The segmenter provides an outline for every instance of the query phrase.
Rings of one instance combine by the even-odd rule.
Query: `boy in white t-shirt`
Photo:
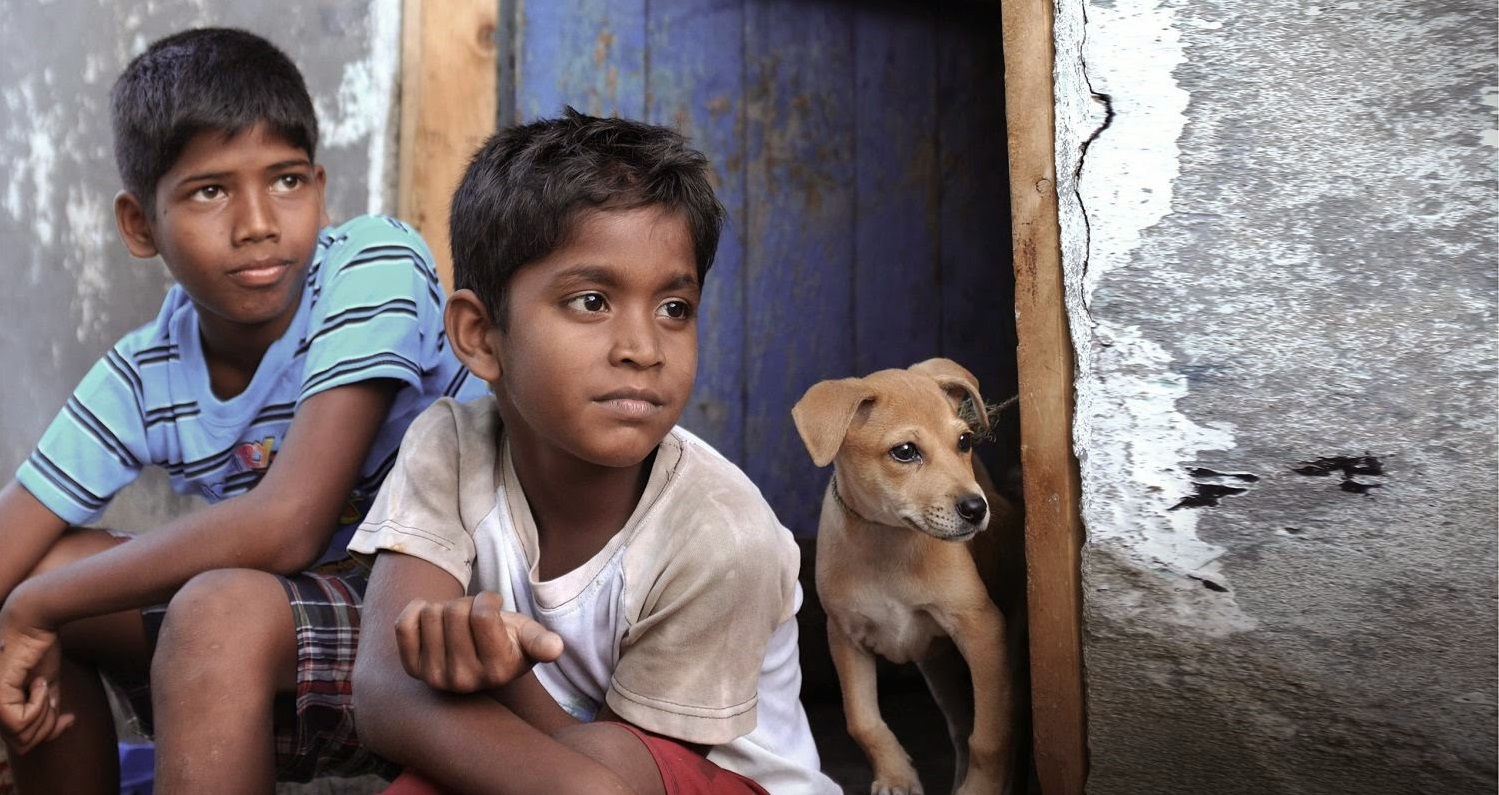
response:
[[[690,394],[696,368],[696,315],[704,277],[715,254],[723,212],[708,183],[706,160],[669,129],[624,120],[592,118],[568,109],[564,116],[501,131],[476,155],[453,199],[451,224],[456,288],[446,310],[447,335],[460,360],[493,388],[493,400],[437,403],[412,424],[396,464],[349,549],[374,558],[353,688],[361,736],[373,750],[411,769],[389,792],[838,793],[838,787],[822,773],[801,702],[796,628],[798,551],[793,541],[747,476],[701,441],[674,426]]]

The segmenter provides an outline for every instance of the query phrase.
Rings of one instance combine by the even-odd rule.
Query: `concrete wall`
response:
[[[0,337],[0,474],[10,477],[85,371],[125,332],[153,318],[170,280],[158,260],[133,260],[118,241],[111,204],[119,186],[109,137],[108,92],[121,69],[152,40],[181,28],[200,25],[242,26],[268,37],[302,67],[320,117],[322,141],[318,157],[328,170],[330,212],[335,219],[394,208],[394,117],[399,56],[400,0],[320,0],[312,4],[263,0],[161,0],[149,4],[108,0],[0,0],[0,161],[8,165],[0,175],[0,314],[8,331]],[[149,477],[117,499],[105,518],[112,526],[148,529],[184,505],[163,488],[165,478]]]
[[[1092,793],[1494,793],[1496,712],[1495,207],[1496,8],[1478,0],[1304,2],[1209,0],[1057,0],[1058,153],[1069,317],[1078,364],[1075,442],[1083,483],[1085,646]]]

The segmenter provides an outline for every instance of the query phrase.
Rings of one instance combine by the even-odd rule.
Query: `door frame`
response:
[[[1081,630],[1080,552],[1083,536],[1078,465],[1071,448],[1074,401],[1074,357],[1065,304],[1056,180],[1053,0],[1003,0],[1002,5],[1003,47],[1011,200],[1018,376],[1026,535],[1031,700],[1035,765],[1045,795],[1082,795],[1087,769],[1086,727]]]
[[[1065,307],[1055,166],[1054,0],[1003,0],[1001,7],[1015,299],[1019,401],[1027,551],[1028,611],[1033,751],[1038,779],[1046,795],[1082,795],[1087,771],[1086,724],[1082,660],[1080,551],[1083,538],[1078,465],[1071,451],[1075,363]],[[452,289],[447,232],[447,203],[470,154],[495,128],[501,107],[496,36],[501,24],[500,4],[516,0],[444,0],[442,14],[427,13],[423,0],[403,0],[398,212],[430,241],[444,285]]]

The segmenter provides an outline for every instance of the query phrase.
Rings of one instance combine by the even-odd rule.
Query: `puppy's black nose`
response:
[[[957,513],[966,521],[971,524],[977,524],[983,520],[987,511],[987,505],[983,498],[976,496],[970,496],[959,501],[956,506]]]

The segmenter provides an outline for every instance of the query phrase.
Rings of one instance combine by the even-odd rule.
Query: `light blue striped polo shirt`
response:
[[[171,287],[155,320],[125,336],[89,371],[17,473],[17,480],[50,510],[69,523],[83,524],[97,520],[112,497],[147,465],[164,467],[176,492],[201,495],[212,503],[246,492],[258,483],[282,443],[299,402],[324,390],[372,379],[393,379],[403,384],[362,466],[359,479],[321,562],[343,558],[345,546],[395,459],[403,434],[412,420],[437,398],[448,395],[462,401],[484,394],[488,386],[468,373],[451,353],[443,331],[442,292],[427,245],[411,227],[385,216],[364,216],[321,231],[297,315],[284,335],[268,349],[249,386],[240,394],[222,401],[212,393],[199,335],[197,310],[181,286]]]

